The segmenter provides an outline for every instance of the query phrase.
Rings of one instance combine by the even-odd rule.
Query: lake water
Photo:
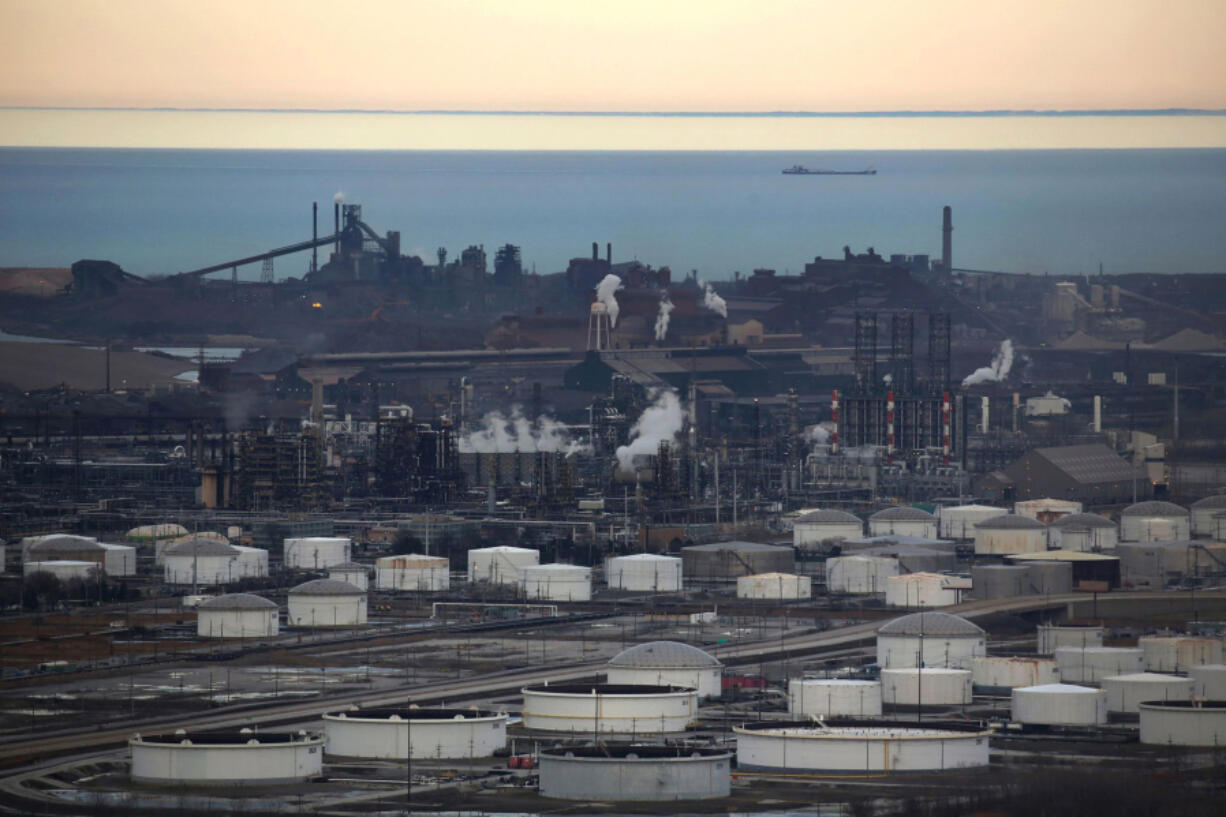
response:
[[[483,244],[490,258],[504,242],[520,245],[526,268],[545,273],[563,270],[571,257],[589,255],[591,242],[612,242],[614,261],[634,258],[679,272],[695,269],[716,281],[760,266],[796,272],[816,255],[841,256],[843,245],[889,253],[940,255],[941,207],[954,207],[955,264],[961,268],[1061,274],[1107,272],[1226,272],[1226,116],[956,117],[641,117],[36,111],[0,111],[0,139],[17,147],[0,148],[0,266],[66,266],[81,258],[106,258],[139,275],[164,274],[226,261],[310,238],[312,200],[320,203],[320,235],[330,232],[333,194],[363,205],[363,219],[378,231],[401,230],[403,249],[433,263],[438,246],[454,257],[468,244]],[[780,171],[791,164],[842,169],[877,168],[876,176],[783,176]],[[276,260],[277,276],[303,275],[310,258],[305,254]],[[27,147],[32,144],[69,145],[87,143],[112,147]],[[258,265],[239,272],[256,279]]]

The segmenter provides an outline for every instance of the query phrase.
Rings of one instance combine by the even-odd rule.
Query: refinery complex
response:
[[[723,281],[617,256],[611,243],[580,240],[566,270],[527,269],[516,244],[407,255],[400,231],[376,229],[379,214],[342,200],[304,207],[300,242],[140,278],[114,260],[82,259],[63,269],[0,270],[0,600],[0,813],[92,814],[233,813],[788,813],[858,815],[989,813],[1003,797],[1045,802],[1078,790],[1103,809],[1180,799],[1188,816],[1217,813],[1226,794],[1226,296],[1222,275],[1022,275],[957,267],[952,208],[932,212],[933,253],[828,248],[789,271],[750,269]]]

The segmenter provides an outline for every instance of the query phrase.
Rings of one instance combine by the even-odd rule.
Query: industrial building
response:
[[[1123,502],[1137,496],[1148,497],[1152,492],[1152,486],[1143,473],[1104,444],[1090,444],[1035,448],[1004,469],[1004,473],[1013,481],[1016,497],[1021,500],[1055,497],[1086,504],[1101,505]]]
[[[90,538],[67,535],[54,535],[40,538],[25,549],[23,561],[43,562],[62,561],[76,561],[93,562],[107,576],[122,577],[136,575],[136,547],[103,543]]]

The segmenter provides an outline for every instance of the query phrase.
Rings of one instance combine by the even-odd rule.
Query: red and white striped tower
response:
[[[837,454],[839,445],[839,393],[837,389],[832,390],[832,401],[831,405],[833,429],[831,437],[831,454]]]
[[[887,449],[888,461],[892,462],[894,451],[895,453],[895,401],[894,390],[887,391]]]
[[[951,410],[950,393],[946,390],[943,394],[942,411],[942,438],[943,464],[948,466],[951,452]]]

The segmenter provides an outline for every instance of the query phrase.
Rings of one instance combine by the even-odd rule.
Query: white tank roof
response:
[[[722,666],[721,662],[701,649],[680,642],[670,641],[654,641],[631,647],[619,653],[608,662],[609,667],[628,669],[636,669],[717,668]]]
[[[296,586],[288,591],[290,595],[322,595],[345,596],[365,596],[367,592],[347,582],[335,579],[316,579]]]
[[[278,606],[270,600],[257,595],[245,593],[225,594],[198,604],[198,609],[225,610],[258,609],[274,609]]]
[[[1019,688],[1014,691],[1021,691],[1029,693],[1048,694],[1099,694],[1101,690],[1094,688],[1076,685],[1059,683],[1055,683]]]
[[[1004,514],[976,523],[973,527],[983,530],[1008,530],[1012,529],[1031,530],[1043,530],[1046,526],[1037,520],[1027,516]]]
[[[1064,529],[1095,528],[1116,528],[1116,523],[1100,515],[1092,513],[1078,513],[1064,516],[1052,523],[1052,527]]]
[[[870,516],[870,521],[936,521],[934,516],[919,508],[904,506],[897,506],[880,511]]]
[[[932,636],[981,637],[985,635],[985,630],[964,618],[951,614],[939,612],[922,612],[908,615],[892,620],[877,630],[878,635]]]
[[[1121,516],[1166,517],[1172,516],[1179,517],[1186,517],[1189,513],[1187,509],[1169,502],[1155,500],[1136,503],[1127,507],[1121,512]]]
[[[642,553],[623,556],[611,557],[614,560],[654,561],[659,562],[673,562],[680,561],[679,557],[668,556],[653,554]]]
[[[1193,503],[1190,507],[1197,510],[1210,509],[1226,509],[1226,494],[1220,494],[1206,497]]]
[[[860,518],[848,512],[830,509],[813,511],[805,514],[796,519],[794,524],[862,524]]]
[[[511,546],[494,546],[491,547],[472,549],[467,552],[471,554],[476,553],[537,553],[538,551],[534,549]]]

